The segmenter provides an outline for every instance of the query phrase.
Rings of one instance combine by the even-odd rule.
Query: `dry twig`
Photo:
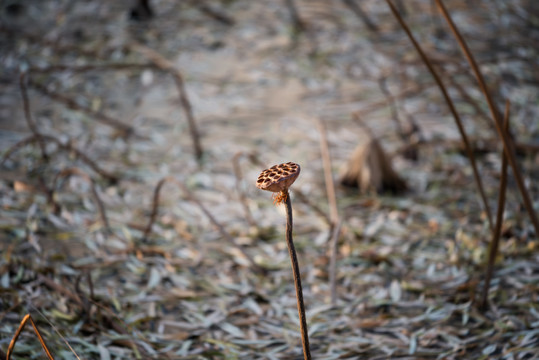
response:
[[[186,117],[193,144],[195,157],[197,161],[201,160],[203,153],[202,147],[200,141],[200,137],[192,109],[191,103],[188,97],[185,87],[182,73],[174,66],[174,64],[152,49],[140,44],[132,44],[130,48],[142,54],[146,57],[161,70],[166,72],[173,76],[177,88],[179,93],[180,101]]]
[[[22,147],[35,142],[42,140],[53,142],[61,149],[65,151],[74,153],[79,158],[97,173],[112,183],[118,182],[118,177],[100,168],[98,164],[87,156],[86,154],[72,145],[69,141],[64,143],[55,137],[50,135],[38,134],[40,135],[33,135],[24,139],[23,139],[15,144],[5,152],[0,162],[0,166],[16,151]]]
[[[127,137],[135,132],[132,127],[99,111],[95,111],[89,107],[78,104],[75,100],[61,94],[49,90],[43,85],[29,79],[28,84],[37,91],[46,96],[67,106],[68,108],[85,113],[89,116],[104,124],[108,125],[117,129],[121,132],[122,137]]]
[[[10,360],[13,351],[17,340],[25,325],[29,321],[33,328],[37,336],[39,341],[49,360],[54,360],[53,356],[48,349],[37,327],[30,314],[25,315],[20,324],[9,345],[6,355],[6,360]]]

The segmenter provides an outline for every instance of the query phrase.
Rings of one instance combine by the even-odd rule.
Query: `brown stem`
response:
[[[26,74],[21,72],[19,79],[19,84],[21,92],[23,103],[25,118],[28,126],[31,131],[37,139],[39,144],[42,156],[43,159],[47,160],[48,158],[45,147],[45,144],[41,135],[38,129],[37,124],[31,113],[26,83]]]
[[[30,314],[27,314],[22,320],[14,336],[9,345],[6,356],[6,360],[10,359],[16,342],[21,332],[29,320],[37,336],[39,341],[41,344],[47,356],[50,360],[54,360],[53,356],[48,349],[39,331]]]
[[[336,280],[337,270],[336,268],[338,248],[338,240],[341,230],[342,225],[342,221],[343,220],[339,221],[332,234],[330,242],[330,256],[329,273],[330,281],[331,301],[331,305],[336,305],[337,297],[337,289]]]
[[[441,65],[439,68],[441,69],[446,79],[450,82],[450,86],[452,86],[459,94],[463,100],[473,107],[476,112],[481,118],[485,120],[485,122],[492,131],[496,131],[492,123],[490,118],[479,104],[477,100],[473,98],[471,94],[469,94],[468,90],[461,85],[455,80],[456,76],[445,69]]]
[[[286,190],[287,194],[285,202],[286,206],[287,223],[286,224],[286,240],[291,260],[296,294],[298,311],[299,317],[303,351],[305,360],[310,360],[311,356],[309,346],[307,323],[303,298],[300,271],[295,248],[294,246],[292,233],[293,231],[293,226],[292,207],[290,197],[288,194],[288,190]]]
[[[203,153],[202,148],[200,142],[200,136],[196,124],[193,113],[191,104],[188,98],[187,93],[185,89],[183,78],[179,72],[174,72],[173,74],[177,88],[179,93],[180,101],[185,112],[193,144],[196,159],[199,161],[201,160]]]
[[[523,180],[514,152],[513,146],[510,137],[503,130],[503,126],[500,115],[495,106],[479,68],[472,54],[441,0],[436,0],[437,5],[450,27],[474,73],[481,89],[486,99],[498,133],[503,143],[504,149],[508,159],[508,162],[512,169],[519,189],[523,198],[524,204],[533,224],[535,230],[536,236],[539,236],[539,222]]]
[[[471,164],[474,176],[483,204],[484,210],[485,210],[491,231],[494,229],[490,208],[483,187],[481,179],[475,160],[472,148],[460,118],[452,101],[442,81],[437,72],[417,41],[415,39],[410,30],[391,1],[392,0],[386,0],[392,12],[409,38],[416,50],[431,73],[440,89],[445,100],[448,105],[457,125],[459,131],[464,144],[466,148],[466,152]]]
[[[485,311],[487,307],[489,289],[494,267],[495,261],[498,251],[503,219],[503,215],[505,204],[505,200],[507,184],[507,157],[504,151],[502,153],[502,160],[501,171],[500,186],[498,194],[498,205],[495,228],[489,250],[488,261],[487,263],[485,281],[482,296],[480,307]],[[507,134],[509,131],[509,112],[510,104],[508,100],[506,103],[504,118],[504,130]]]
[[[181,104],[187,120],[190,133],[193,143],[194,151],[196,160],[200,162],[203,152],[200,140],[200,136],[193,113],[191,103],[188,97],[185,87],[182,73],[177,69],[173,63],[154,50],[143,45],[134,43],[135,44],[130,45],[131,49],[142,54],[150,60],[157,67],[173,76],[178,91]]]

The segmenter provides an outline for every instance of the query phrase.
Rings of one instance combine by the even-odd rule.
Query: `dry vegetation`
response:
[[[259,1],[237,0],[185,1],[151,0],[153,15],[124,1],[0,1],[0,354],[3,358],[23,318],[28,322],[15,343],[12,359],[42,359],[45,355],[26,315],[30,313],[54,359],[301,359],[302,351],[293,280],[285,241],[284,206],[274,207],[270,196],[254,186],[259,172],[271,165],[291,161],[301,164],[301,174],[289,193],[294,203],[294,239],[300,264],[311,351],[314,359],[539,359],[539,242],[533,217],[539,206],[539,53],[539,6],[535,0],[443,1],[479,66],[493,102],[490,108],[465,56],[435,0],[392,1],[403,25],[384,1]],[[376,193],[376,183],[363,186],[364,193],[332,184],[356,147],[373,140],[388,154],[385,166],[400,181],[397,194]],[[481,303],[489,244],[500,238],[486,306]],[[427,58],[428,68],[404,30],[406,24]],[[502,131],[505,101],[509,123],[510,132]],[[514,144],[504,160],[502,143]],[[367,157],[370,169],[382,160]],[[463,133],[470,146],[463,147]]]

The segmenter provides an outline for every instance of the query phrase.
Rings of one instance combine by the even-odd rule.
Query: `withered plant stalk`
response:
[[[500,186],[498,194],[498,204],[495,228],[489,248],[489,251],[486,270],[484,286],[480,305],[483,310],[486,310],[488,305],[488,294],[496,257],[498,252],[503,220],[503,214],[505,206],[505,200],[507,184],[507,170],[508,162],[506,153],[502,151],[502,160],[501,171]],[[504,118],[504,129],[505,133],[509,133],[509,115],[510,103],[508,100],[506,103]]]
[[[304,356],[304,360],[310,360],[311,356],[309,347],[308,330],[302,289],[299,265],[295,248],[293,241],[293,221],[291,200],[287,189],[286,191],[286,201],[285,199],[287,221],[286,226],[286,240],[291,261],[294,281],[295,288],[296,292],[298,312],[300,321],[300,326]]]
[[[33,328],[37,336],[39,341],[49,360],[54,360],[53,356],[48,349],[39,331],[30,314],[27,314],[22,320],[9,345],[6,355],[6,360],[9,360],[14,349],[17,340],[25,325],[29,321]]]
[[[305,360],[311,360],[309,345],[307,324],[301,281],[301,277],[296,252],[293,241],[293,224],[292,207],[288,189],[295,181],[300,173],[301,169],[298,164],[291,162],[275,165],[263,171],[259,176],[256,182],[256,186],[262,190],[269,191],[274,193],[273,197],[275,205],[285,203],[287,220],[286,225],[286,234],[285,236],[291,261],[297,301],[297,305],[300,323],[303,352]]]
[[[529,215],[535,230],[537,236],[539,236],[539,221],[537,217],[520,171],[514,152],[514,146],[509,135],[504,132],[502,121],[499,113],[489,92],[481,72],[477,64],[473,55],[452,19],[449,13],[441,0],[436,0],[439,9],[450,27],[474,73],[481,89],[485,97],[499,136],[502,141],[507,158],[509,164],[513,170],[514,176],[523,199],[524,205]]]
[[[423,61],[429,70],[438,86],[454,118],[461,137],[466,149],[466,152],[473,170],[474,178],[478,188],[483,204],[484,209],[486,213],[489,224],[489,228],[493,231],[494,227],[490,210],[479,172],[475,160],[472,148],[458,113],[440,77],[429,59],[424,52],[419,44],[415,39],[409,28],[404,21],[395,6],[391,0],[386,0],[391,10],[410,40]]]

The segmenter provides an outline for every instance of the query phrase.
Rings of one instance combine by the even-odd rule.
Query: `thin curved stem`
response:
[[[530,218],[535,230],[536,236],[539,236],[539,220],[535,212],[532,201],[526,187],[516,158],[514,152],[514,145],[511,138],[508,133],[504,132],[502,119],[499,112],[496,107],[484,80],[483,76],[477,64],[473,55],[452,19],[449,13],[441,0],[436,0],[438,7],[448,24],[472,69],[482,91],[485,97],[493,119],[498,134],[503,143],[504,151],[507,157],[508,163],[512,168],[515,179],[523,200],[524,205],[529,214]]]
[[[286,240],[291,260],[296,294],[298,311],[300,322],[300,326],[304,356],[304,360],[311,360],[311,356],[309,346],[307,323],[303,298],[301,280],[300,271],[295,248],[294,246],[292,233],[293,231],[293,222],[291,201],[287,190],[287,194],[285,202],[287,218],[286,229]]]
[[[21,332],[28,321],[29,321],[33,328],[43,349],[50,360],[54,360],[53,356],[48,349],[39,331],[30,314],[27,314],[22,320],[9,345],[6,355],[6,360],[10,360],[17,340]]]
[[[487,199],[482,183],[480,174],[478,170],[473,152],[472,146],[469,141],[465,130],[459,115],[440,77],[429,59],[419,44],[415,39],[409,28],[404,21],[395,6],[391,0],[386,0],[392,12],[412,43],[418,53],[430,72],[438,86],[454,118],[466,150],[467,155],[471,164],[475,181],[479,191],[480,197],[482,201],[489,225],[490,230],[494,232],[494,226],[489,205]]]
[[[488,306],[488,295],[496,258],[498,251],[502,227],[507,184],[507,171],[508,161],[506,153],[502,150],[502,160],[501,171],[500,186],[498,194],[498,206],[495,227],[489,249],[484,286],[480,305],[483,310],[486,310]],[[510,102],[506,100],[506,104],[504,116],[504,132],[509,134],[509,118]]]

